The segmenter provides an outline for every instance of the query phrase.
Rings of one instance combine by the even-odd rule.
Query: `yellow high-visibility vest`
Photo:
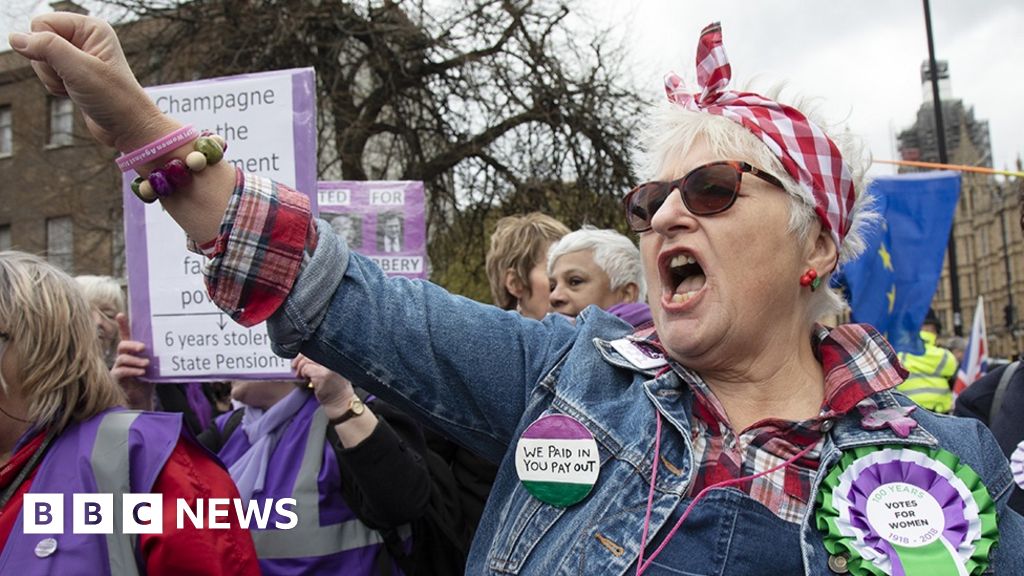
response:
[[[931,332],[921,331],[919,336],[924,342],[925,349],[923,355],[914,355],[903,352],[898,354],[899,359],[910,374],[897,388],[922,407],[937,413],[947,413],[951,411],[953,396],[948,380],[956,373],[957,367],[956,359],[950,351],[935,344],[937,336]]]

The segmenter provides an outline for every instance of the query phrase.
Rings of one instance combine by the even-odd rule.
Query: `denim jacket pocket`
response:
[[[551,531],[553,526],[567,510],[547,504],[530,495],[522,486],[517,486],[502,514],[504,518],[500,525],[504,527],[495,537],[489,557],[489,569],[501,573],[520,574],[524,563],[540,539]]]

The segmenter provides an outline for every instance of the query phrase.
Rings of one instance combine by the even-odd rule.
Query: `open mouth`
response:
[[[666,268],[667,274],[667,283],[672,289],[672,295],[670,301],[677,304],[684,303],[691,299],[705,286],[706,276],[703,269],[694,257],[689,254],[682,253],[674,255],[669,261]]]

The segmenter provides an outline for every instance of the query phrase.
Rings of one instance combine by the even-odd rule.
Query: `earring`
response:
[[[821,280],[818,276],[817,271],[810,267],[800,278],[800,286],[809,286],[812,292],[813,292],[820,286]]]

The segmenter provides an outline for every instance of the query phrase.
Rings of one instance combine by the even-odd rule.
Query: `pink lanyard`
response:
[[[701,490],[687,507],[682,515],[655,551],[644,562],[643,553],[646,545],[653,502],[653,497],[660,453],[660,440],[662,424],[660,412],[655,408],[656,418],[656,436],[650,486],[638,560],[636,576],[641,576],[657,556],[667,545],[700,499],[712,489],[724,487],[737,484],[760,477],[786,467],[811,451],[818,443],[811,444],[786,461],[769,469],[753,475],[727,480],[710,485]]]

